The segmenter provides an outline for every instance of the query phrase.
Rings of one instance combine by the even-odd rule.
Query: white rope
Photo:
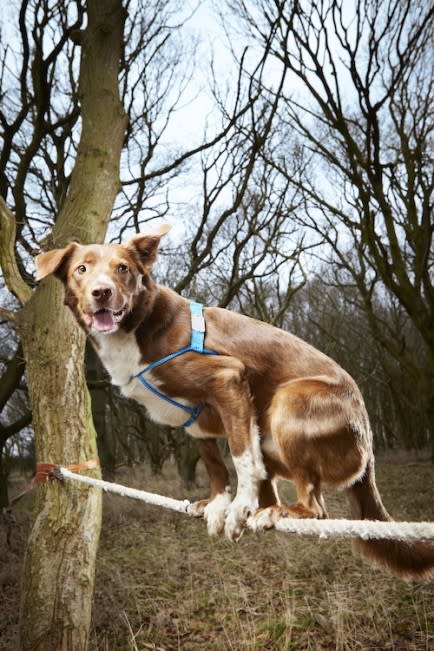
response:
[[[147,503],[162,507],[176,511],[186,513],[190,504],[189,500],[183,500],[183,501],[128,487],[118,484],[74,473],[65,468],[61,467],[59,469],[62,478],[75,480],[79,482],[101,488],[105,491],[111,492],[123,496],[143,501]]]
[[[434,539],[434,522],[405,522],[362,520],[328,519],[324,520],[310,519],[301,519],[281,518],[275,525],[276,530],[287,533],[295,533],[305,535],[317,535],[321,538],[336,537],[348,538],[377,539],[418,540]]]
[[[330,519],[326,520],[281,518],[275,525],[276,530],[286,533],[293,533],[305,535],[317,535],[321,538],[335,537],[373,539],[420,540],[429,540],[434,539],[434,522],[404,522],[360,520]],[[190,500],[179,500],[109,482],[72,472],[65,468],[60,467],[61,478],[75,480],[79,482],[100,488],[106,491],[179,512],[189,514]]]

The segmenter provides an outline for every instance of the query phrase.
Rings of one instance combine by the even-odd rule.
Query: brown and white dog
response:
[[[389,520],[375,484],[371,429],[361,393],[352,378],[335,362],[297,337],[269,325],[224,309],[205,308],[206,346],[219,354],[211,356],[189,352],[152,370],[148,381],[168,396],[189,406],[205,405],[198,419],[186,429],[196,439],[210,479],[211,498],[192,504],[192,512],[205,517],[210,535],[224,532],[229,539],[238,540],[250,515],[249,525],[258,530],[272,527],[280,517],[328,517],[320,486],[324,483],[345,488],[354,518]],[[114,383],[128,396],[146,406],[151,419],[177,427],[185,421],[185,413],[147,390],[134,376],[150,363],[188,345],[191,331],[189,301],[167,288],[156,284],[150,274],[161,238],[170,228],[165,224],[158,231],[135,236],[123,244],[83,245],[72,243],[67,247],[40,254],[36,259],[38,280],[54,273],[65,285],[65,301],[89,336]],[[434,544],[420,542],[408,544],[395,541],[360,541],[356,542],[362,553],[405,577],[427,578],[434,569]],[[238,481],[236,496],[231,500],[228,473],[215,442],[218,437],[227,437]],[[297,502],[292,505],[280,505],[274,482],[277,477],[291,480],[297,489]]]

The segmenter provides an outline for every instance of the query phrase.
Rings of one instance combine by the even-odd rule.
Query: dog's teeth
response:
[[[125,311],[125,308],[122,308],[121,310],[117,312],[113,312],[113,317],[115,321],[117,321],[121,319]]]

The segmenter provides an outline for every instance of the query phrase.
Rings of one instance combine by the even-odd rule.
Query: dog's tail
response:
[[[427,580],[434,575],[434,544],[426,541],[410,541],[370,539],[371,540],[354,539],[353,548],[375,564],[386,567],[403,578],[421,580]],[[351,516],[355,519],[365,519],[385,521],[390,521],[391,519],[382,502],[375,480],[375,469],[373,456],[367,464],[364,476],[345,490],[350,504]]]

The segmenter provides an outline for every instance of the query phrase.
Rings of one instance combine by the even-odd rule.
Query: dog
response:
[[[327,518],[327,510],[321,490],[324,483],[344,489],[350,504],[352,517],[358,519],[390,520],[376,486],[372,434],[363,398],[354,380],[334,361],[294,335],[257,320],[216,307],[206,307],[203,313],[192,314],[190,302],[170,289],[156,283],[151,275],[161,238],[170,228],[166,223],[155,231],[136,235],[123,244],[81,245],[77,243],[39,254],[36,258],[37,280],[53,274],[64,283],[65,302],[89,337],[115,385],[126,395],[143,404],[154,421],[176,427],[183,425],[188,433],[195,438],[210,481],[210,497],[191,504],[190,513],[205,517],[210,535],[224,534],[231,540],[238,541],[249,518],[249,526],[257,531],[272,528],[280,518]],[[406,543],[397,541],[357,540],[356,545],[361,553],[402,576],[422,579],[431,576],[434,566],[434,545],[427,542]],[[217,444],[219,437],[226,437],[237,476],[236,496],[232,499],[228,473]],[[298,500],[292,505],[280,504],[275,482],[278,477],[294,482]],[[206,349],[192,349],[193,332],[206,340]]]

